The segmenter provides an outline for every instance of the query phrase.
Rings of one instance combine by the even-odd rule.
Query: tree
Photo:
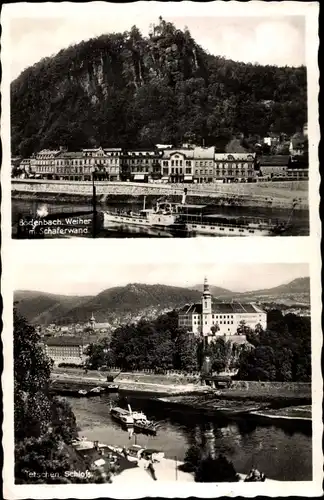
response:
[[[265,331],[260,328],[258,333],[255,332],[247,334],[247,341],[255,347],[249,351],[242,351],[239,360],[239,370],[238,377],[244,380],[259,380],[298,381],[302,381],[306,382],[311,380],[311,334],[310,319],[292,314],[283,315],[281,311],[277,310],[271,310],[268,314],[268,327]]]
[[[187,372],[192,372],[198,370],[197,347],[197,342],[193,334],[185,331],[180,331],[175,341],[175,351],[176,360],[175,367],[180,370]]]
[[[196,445],[191,445],[186,452],[184,460],[184,464],[182,468],[185,472],[195,472],[199,464],[199,462],[201,458],[201,451],[200,447]]]
[[[14,307],[14,401],[15,479],[18,484],[33,483],[56,483],[71,482],[65,478],[65,472],[73,470],[73,464],[71,460],[74,450],[70,445],[72,440],[77,434],[75,417],[70,407],[66,401],[52,397],[49,392],[51,363],[45,354],[40,343],[40,337],[33,326],[29,325],[17,312]],[[86,465],[80,458],[76,470],[86,471]]]
[[[218,323],[216,322],[217,323],[211,326],[211,331],[214,336],[215,336],[218,331],[220,331],[220,327]]]
[[[239,481],[239,477],[235,470],[232,462],[228,461],[224,455],[220,454],[217,459],[210,456],[201,459],[198,464],[195,475],[195,481],[198,482],[235,482]]]

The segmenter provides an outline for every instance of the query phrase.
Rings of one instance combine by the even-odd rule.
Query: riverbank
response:
[[[187,190],[187,203],[197,203],[204,204],[213,202],[215,205],[224,206],[268,207],[273,208],[291,209],[294,201],[298,201],[295,210],[308,210],[308,181],[284,181],[286,182],[215,184],[149,184],[125,182],[96,182],[97,201],[103,203],[120,203],[135,202],[145,195],[150,203],[162,196],[168,196],[171,201],[180,201],[185,186]],[[52,201],[69,202],[77,201],[89,203],[92,196],[92,184],[88,182],[66,181],[51,181],[12,179],[12,199],[34,200],[48,202]]]
[[[150,398],[153,405],[163,405],[178,410],[195,411],[201,413],[212,415],[216,413],[234,417],[244,415],[254,418],[266,419],[271,418],[305,421],[311,421],[311,384],[303,383],[294,383],[234,381],[232,388],[217,390],[200,384],[199,378],[195,381],[178,375],[168,376],[148,374],[125,374],[116,375],[114,383],[118,385],[118,392],[132,394],[143,394]],[[81,371],[77,374],[54,371],[52,375],[53,387],[59,392],[60,388],[70,388],[71,390],[88,389],[98,386],[107,387],[107,375],[99,372],[86,374]]]
[[[120,378],[115,382],[119,387],[119,391],[134,392],[146,392],[154,395],[169,394],[173,395],[189,393],[206,392],[206,388],[200,385],[189,383],[183,383],[177,384],[167,381],[164,383],[145,381],[146,382],[133,380],[131,381]],[[56,389],[69,387],[71,390],[77,390],[87,388],[89,389],[98,386],[106,387],[111,384],[107,382],[106,377],[95,374],[88,376],[88,374],[81,374],[77,375],[53,372],[52,375],[52,387]]]
[[[159,403],[173,410],[178,411],[195,412],[210,416],[217,415],[222,415],[229,418],[246,418],[260,422],[270,422],[274,425],[290,424],[288,422],[294,422],[301,425],[311,425],[312,419],[312,405],[301,405],[305,400],[297,398],[293,400],[274,398],[270,401],[261,400],[250,395],[248,399],[243,400],[233,399],[228,399],[222,394],[213,395],[209,394],[203,396],[198,394],[192,395],[172,396],[167,396],[161,397],[154,401],[155,404]]]

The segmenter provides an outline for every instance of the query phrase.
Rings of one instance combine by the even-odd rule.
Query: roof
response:
[[[200,147],[195,147],[194,150],[194,158],[197,159],[213,159],[214,157],[215,151],[215,147],[204,148]]]
[[[250,161],[255,159],[256,155],[256,153],[215,153],[214,158],[216,161],[227,160],[245,161],[250,160]]]
[[[202,304],[200,303],[196,303],[194,304],[187,304],[181,309],[179,310],[180,314],[201,314],[202,312]]]
[[[264,311],[252,303],[244,303],[244,304],[236,302],[224,303],[226,302],[218,302],[216,303],[212,303],[212,314],[231,314],[238,313],[242,314],[251,313],[264,313]],[[202,303],[195,303],[193,304],[187,304],[180,309],[179,313],[184,315],[191,314],[202,314]]]
[[[262,156],[259,161],[260,162],[260,166],[284,166],[288,165],[290,156],[288,155],[274,155],[272,156]]]
[[[163,159],[166,159],[171,157],[171,155],[180,154],[186,156],[184,157],[188,157],[193,158],[194,154],[194,150],[191,148],[180,148],[178,149],[168,149],[163,151]]]
[[[61,155],[60,153],[59,158],[68,158],[66,159],[73,158],[82,158],[83,156],[83,155],[81,151],[79,152],[61,152]]]
[[[111,326],[109,322],[104,322],[106,323],[95,323],[94,328],[94,329],[105,328],[109,328]]]
[[[89,341],[85,342],[85,341],[82,337],[68,336],[60,336],[58,337],[51,337],[46,339],[45,343],[49,346],[74,346],[85,345],[89,343]]]
[[[244,303],[244,304],[236,302],[232,302],[230,303],[216,303],[212,304],[212,312],[218,314],[231,314],[238,313],[242,314],[249,313],[261,313],[265,312],[255,306],[254,304],[250,303]]]

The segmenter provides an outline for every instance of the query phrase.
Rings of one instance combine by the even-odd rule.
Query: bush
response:
[[[195,481],[198,482],[239,482],[239,477],[232,463],[224,456],[220,454],[217,458],[208,457],[200,460],[195,474]]]

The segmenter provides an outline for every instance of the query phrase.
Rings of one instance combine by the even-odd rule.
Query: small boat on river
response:
[[[79,391],[78,389],[77,396],[81,397],[85,397],[88,396],[88,391],[84,390],[85,389],[80,389]]]
[[[101,387],[96,387],[94,388],[93,388],[89,391],[88,396],[94,396],[102,394],[105,390],[105,388]]]
[[[153,422],[149,421],[139,420],[135,422],[134,423],[133,428],[136,433],[142,433],[146,434],[155,435],[157,434],[157,424]]]
[[[110,383],[112,384],[108,384],[106,387],[107,392],[118,392],[119,390],[119,386],[118,384]]]

